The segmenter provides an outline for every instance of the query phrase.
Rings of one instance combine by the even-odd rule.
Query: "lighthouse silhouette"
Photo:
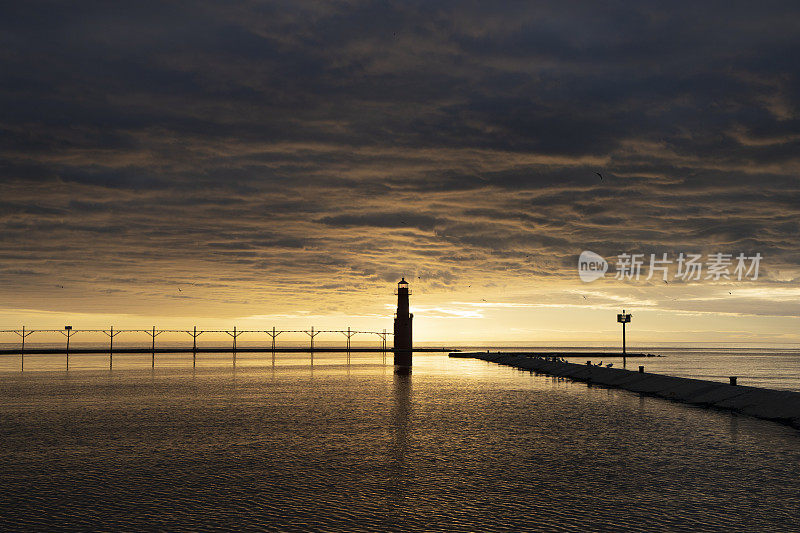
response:
[[[399,370],[410,370],[412,363],[412,323],[413,315],[409,311],[409,296],[411,292],[407,283],[403,277],[398,283],[396,294],[398,298],[396,315],[394,321],[394,365]]]

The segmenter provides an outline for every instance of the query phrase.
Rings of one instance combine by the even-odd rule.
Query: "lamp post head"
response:
[[[71,330],[72,330],[72,326],[70,325],[66,325],[64,329],[68,331]]]

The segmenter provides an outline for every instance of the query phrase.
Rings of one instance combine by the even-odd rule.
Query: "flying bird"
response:
[[[584,295],[582,295],[583,299],[587,299],[588,298]]]
[[[663,280],[665,284],[669,284],[670,283],[666,280]]]
[[[604,179],[603,175],[601,173],[597,172],[594,173],[599,176],[600,180],[603,181]]]

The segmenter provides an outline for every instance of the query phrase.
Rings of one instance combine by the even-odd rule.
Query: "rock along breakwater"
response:
[[[594,385],[616,388],[694,405],[728,410],[763,419],[779,422],[800,429],[800,392],[784,391],[657,374],[583,364],[578,364],[538,357],[505,352],[453,352],[450,357],[474,358],[553,376],[566,378]]]

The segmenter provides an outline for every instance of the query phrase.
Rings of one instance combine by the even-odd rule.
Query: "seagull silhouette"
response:
[[[603,175],[601,173],[597,172],[594,173],[599,176],[600,180],[603,181],[604,179]]]

